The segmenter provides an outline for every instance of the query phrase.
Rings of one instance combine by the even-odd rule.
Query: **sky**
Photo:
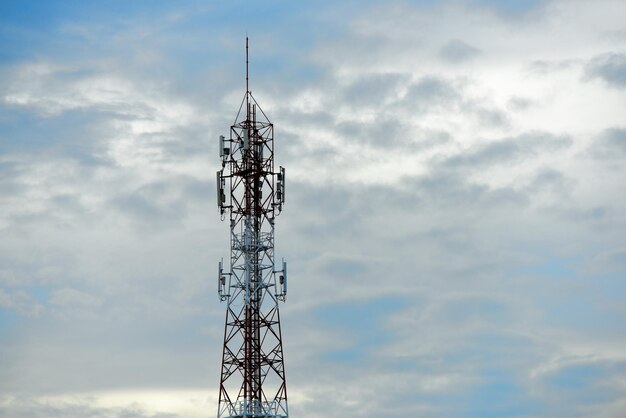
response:
[[[215,199],[215,171],[219,169],[218,137],[233,123],[245,89],[245,36],[250,36],[250,89],[275,127],[276,163],[286,167],[286,205],[276,224],[276,254],[289,262],[289,295],[281,311],[290,416],[301,418],[341,417],[622,418],[626,407],[626,2],[605,0],[311,1],[4,1],[0,10],[0,416],[16,418],[137,418],[212,417],[216,412],[225,307],[217,297],[217,262],[229,254],[229,225],[220,221]]]

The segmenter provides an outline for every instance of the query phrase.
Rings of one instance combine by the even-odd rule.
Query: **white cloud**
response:
[[[102,418],[116,417],[161,418],[182,416],[193,418],[206,416],[208,410],[212,411],[217,408],[210,400],[217,394],[202,388],[186,389],[176,389],[156,390],[144,389],[105,391],[37,396],[30,397],[5,395],[0,398],[0,411],[10,412],[15,418],[28,417],[60,417],[73,418],[88,416]]]

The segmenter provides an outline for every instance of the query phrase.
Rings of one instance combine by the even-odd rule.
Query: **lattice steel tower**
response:
[[[222,260],[219,264],[218,277],[219,300],[227,302],[218,409],[218,418],[235,417],[288,417],[287,394],[278,301],[285,301],[287,290],[287,271],[284,259],[279,271],[276,267],[274,249],[274,227],[276,216],[281,212],[285,199],[285,169],[274,170],[274,137],[273,126],[252,95],[248,86],[248,41],[246,37],[246,92],[230,132],[229,139],[220,135],[220,154],[223,168],[217,172],[218,207],[223,221],[227,213],[230,218],[230,268],[226,271]]]

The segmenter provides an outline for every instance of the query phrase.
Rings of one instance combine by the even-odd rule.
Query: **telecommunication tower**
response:
[[[221,301],[227,302],[217,418],[251,418],[288,417],[287,394],[278,301],[284,302],[287,294],[287,268],[284,259],[278,270],[275,263],[274,244],[274,229],[276,216],[281,213],[285,200],[285,169],[281,166],[277,172],[274,167],[274,127],[252,95],[248,84],[248,41],[246,37],[246,91],[228,138],[221,136],[219,140],[222,168],[217,173],[217,195],[219,211],[223,221],[228,214],[230,218],[230,264],[228,269],[221,260],[218,269],[218,293]]]

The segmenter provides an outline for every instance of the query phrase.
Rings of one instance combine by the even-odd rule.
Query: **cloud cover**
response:
[[[250,31],[252,90],[276,127],[278,161],[288,169],[287,208],[277,224],[277,251],[290,261],[290,294],[282,315],[291,414],[310,418],[329,415],[378,416],[619,417],[626,406],[625,210],[623,57],[626,50],[622,19],[626,7],[620,1],[474,1],[267,4],[263,7],[193,3],[50,3],[46,5],[2,4],[0,67],[0,414],[9,416],[198,417],[214,414],[224,311],[214,294],[215,264],[228,250],[227,226],[217,220],[213,173],[218,166],[217,138],[232,122],[243,91],[243,35]]]

